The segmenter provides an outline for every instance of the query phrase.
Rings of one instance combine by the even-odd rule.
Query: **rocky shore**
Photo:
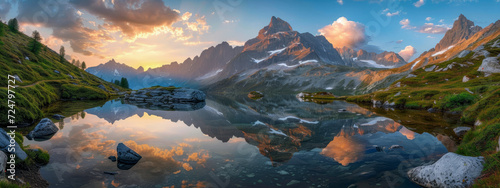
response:
[[[131,104],[141,107],[146,107],[150,109],[166,110],[170,110],[189,111],[204,108],[205,104],[206,94],[199,90],[186,88],[166,87],[154,87],[152,88],[143,89],[124,94],[123,97],[125,102]]]

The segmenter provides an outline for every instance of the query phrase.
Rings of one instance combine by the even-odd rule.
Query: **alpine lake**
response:
[[[71,101],[55,103],[45,109],[45,115],[62,114],[67,118],[53,121],[60,130],[48,140],[25,140],[24,144],[34,148],[41,148],[50,152],[50,163],[40,169],[41,176],[50,183],[50,187],[150,187],[154,188],[173,187],[341,187],[420,187],[408,179],[406,172],[414,167],[435,162],[444,154],[454,151],[461,138],[452,131],[457,125],[457,116],[419,111],[375,108],[339,101],[304,101],[292,96],[269,96],[256,100],[243,96],[229,98],[209,95],[204,105],[190,111],[172,111],[135,106],[118,99],[107,101]],[[116,155],[117,143],[123,143],[143,157],[133,166],[123,167],[107,158]]]

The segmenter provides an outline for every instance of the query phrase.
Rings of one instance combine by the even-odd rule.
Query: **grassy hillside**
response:
[[[14,100],[16,104],[16,120],[17,124],[29,124],[43,117],[42,107],[61,99],[73,100],[76,99],[106,99],[117,92],[124,89],[117,86],[88,73],[66,61],[60,63],[60,58],[59,54],[43,45],[41,51],[36,55],[29,50],[28,45],[32,38],[20,32],[11,32],[4,23],[0,23],[0,26],[5,30],[4,35],[0,37],[0,97],[5,100],[0,107],[1,112],[7,112],[8,87],[8,75],[17,75],[23,82],[16,81],[16,88],[12,90],[16,92]],[[7,115],[0,116],[0,123],[3,127],[7,125]],[[101,84],[107,91],[99,88]]]
[[[481,177],[475,185],[476,186],[495,187],[500,185],[500,154],[497,150],[500,133],[500,74],[494,74],[488,75],[482,72],[477,71],[485,56],[474,57],[474,52],[471,53],[463,58],[456,58],[433,65],[428,65],[412,72],[410,76],[404,78],[397,81],[386,89],[369,94],[364,95],[347,97],[348,101],[352,102],[373,104],[373,100],[377,101],[393,103],[399,108],[412,109],[425,109],[433,108],[439,111],[444,111],[462,114],[460,123],[473,125],[477,125],[465,135],[457,151],[458,154],[473,156],[484,156],[486,160],[485,168]],[[484,45],[486,50],[490,52],[490,56],[497,57],[500,51],[500,48],[492,47],[494,41],[500,40],[499,36]],[[471,80],[464,82],[464,76]],[[441,69],[446,71],[436,71]]]

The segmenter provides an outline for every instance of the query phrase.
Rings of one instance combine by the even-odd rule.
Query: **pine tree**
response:
[[[123,77],[122,77],[120,82],[120,86],[124,88],[129,88],[129,84],[127,79]]]
[[[120,86],[120,81],[118,80],[114,80],[114,84]]]
[[[81,67],[84,71],[86,68],[86,64],[83,60]]]
[[[65,50],[64,46],[61,46],[60,51],[60,62],[63,63],[65,59]]]
[[[77,62],[73,59],[71,63],[73,65],[77,64],[75,63]]]
[[[80,66],[80,61],[78,59],[75,64],[75,66],[79,68]]]
[[[0,37],[5,35],[5,29],[3,25],[3,24],[0,23]]]
[[[9,29],[13,32],[18,32],[19,30],[19,24],[16,18],[12,19],[8,21],[8,25]]]
[[[28,45],[32,53],[37,54],[41,51],[42,45],[40,42],[42,39],[39,32],[36,29],[32,34],[33,39]]]

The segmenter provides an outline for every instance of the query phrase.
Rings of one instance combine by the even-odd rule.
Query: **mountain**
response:
[[[15,91],[15,103],[8,104],[14,104],[16,112],[15,123],[19,127],[31,125],[41,118],[47,117],[41,109],[50,104],[62,99],[66,100],[89,99],[106,99],[120,91],[125,91],[120,87],[105,81],[73,65],[65,59],[61,60],[60,55],[53,50],[42,44],[39,53],[33,53],[28,46],[34,39],[18,31],[10,31],[5,23],[0,23],[0,29],[4,31],[0,35],[0,74],[4,76],[0,76],[0,95],[2,99],[12,98],[8,95]],[[0,125],[4,126],[8,124],[9,120],[6,115],[0,118]],[[12,109],[6,105],[0,105],[0,111],[5,112]]]
[[[400,55],[394,52],[389,52],[385,51],[379,54],[372,52],[368,52],[361,49],[357,51],[353,49],[346,47],[341,48],[337,48],[337,50],[341,55],[343,59],[346,64],[353,64],[350,66],[359,67],[364,67],[387,68],[394,68],[402,66],[407,63]]]
[[[454,23],[452,29],[448,30],[442,40],[436,45],[435,50],[435,51],[439,51],[458,43],[462,41],[462,40],[466,40],[482,29],[480,26],[475,26],[474,22],[468,20],[462,13]]]

